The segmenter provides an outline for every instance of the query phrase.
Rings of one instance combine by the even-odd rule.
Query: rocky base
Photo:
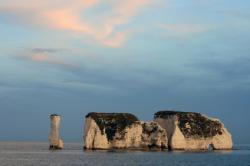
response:
[[[50,145],[49,148],[51,150],[60,150],[64,148],[58,146]]]
[[[49,147],[50,150],[59,150],[64,148],[64,143],[62,139],[58,139],[60,140],[56,143],[58,144],[51,144]]]

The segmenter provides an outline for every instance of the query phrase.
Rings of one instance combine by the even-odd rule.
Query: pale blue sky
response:
[[[149,120],[153,118],[153,113],[165,109],[200,112],[210,116],[220,118],[230,130],[236,143],[250,143],[250,132],[245,132],[245,128],[250,127],[248,120],[250,116],[250,45],[250,1],[240,0],[236,1],[228,0],[191,0],[187,1],[179,0],[130,0],[126,1],[108,0],[71,1],[67,0],[55,1],[41,0],[0,0],[0,129],[0,140],[34,140],[47,141],[49,126],[49,113],[57,113],[62,115],[62,137],[67,141],[81,141],[84,116],[90,111],[103,112],[129,112],[133,113],[143,120]]]

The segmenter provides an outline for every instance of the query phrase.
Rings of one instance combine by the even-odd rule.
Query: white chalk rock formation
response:
[[[227,150],[232,149],[232,144],[233,146],[231,135],[221,122],[217,119],[209,118],[201,114],[197,113],[187,112],[165,111],[156,112],[154,117],[156,122],[157,122],[166,130],[168,139],[168,148],[172,150],[207,150],[211,149],[218,150]]]
[[[62,149],[64,146],[63,140],[61,139],[59,134],[60,124],[60,115],[55,114],[51,114],[53,115],[50,115],[51,124],[51,128],[49,136],[50,148],[51,149]]]
[[[89,113],[86,117],[85,121],[84,134],[84,148],[87,149],[153,149],[157,150],[158,149],[162,149],[166,148],[167,139],[165,130],[159,126],[156,122],[143,122],[138,120],[134,115],[126,113]]]

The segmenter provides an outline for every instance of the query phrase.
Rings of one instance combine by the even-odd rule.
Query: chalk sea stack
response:
[[[168,145],[169,149],[176,150],[207,150],[211,148],[215,150],[227,150],[232,149],[232,144],[233,146],[231,135],[221,122],[217,119],[210,118],[206,116],[199,113],[189,112],[167,111],[160,111],[154,114],[154,118],[155,122],[158,122],[166,131],[168,139]]]
[[[59,133],[60,125],[60,119],[61,119],[60,115],[55,114],[51,114],[50,117],[51,124],[51,128],[49,136],[50,147],[49,147],[51,150],[62,149],[64,145],[63,141],[60,137]]]
[[[137,117],[131,114],[127,113],[95,113],[93,112],[86,115],[85,119],[84,136],[84,148],[87,149],[163,149],[167,147],[167,141],[166,132],[158,123],[154,122],[145,122],[139,121]]]

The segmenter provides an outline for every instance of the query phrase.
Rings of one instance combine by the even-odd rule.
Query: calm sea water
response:
[[[240,166],[250,166],[250,145],[243,145],[234,147],[237,150],[227,151],[203,152],[169,152],[165,151],[161,152],[137,151],[82,151],[82,144],[72,143],[65,144],[65,149],[60,151],[48,151],[48,143],[36,143],[32,142],[28,143],[18,142],[0,142],[0,166],[15,166],[72,166],[119,166],[117,165],[126,166],[158,166],[162,165],[169,166]]]

